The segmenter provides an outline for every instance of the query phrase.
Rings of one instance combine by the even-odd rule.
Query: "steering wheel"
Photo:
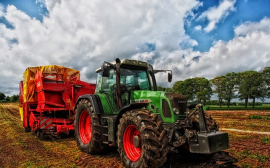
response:
[[[131,90],[133,87],[135,90],[135,87],[133,83],[126,83],[125,87],[126,87],[127,90]]]

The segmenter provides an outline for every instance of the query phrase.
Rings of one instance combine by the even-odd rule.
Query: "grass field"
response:
[[[76,143],[73,136],[57,139],[52,139],[44,141],[40,141],[36,136],[31,133],[25,133],[20,118],[18,108],[18,104],[0,104],[0,168],[13,167],[87,167],[106,167],[114,168],[123,167],[116,148],[110,148],[104,153],[100,155],[91,155],[83,153],[77,148]],[[256,131],[270,133],[270,124],[269,120],[260,119],[260,117],[248,117],[254,115],[264,117],[270,114],[269,110],[254,111],[239,110],[241,111],[216,111],[212,110],[206,112],[212,115],[219,125],[220,129],[237,129],[245,131],[253,131],[253,133],[247,132],[224,131],[229,132],[230,148],[224,152],[219,152],[212,156],[206,160],[198,160],[196,156],[192,155],[187,159],[172,151],[168,154],[168,162],[163,166],[167,168],[182,167],[253,167],[270,167],[270,157],[269,153],[270,149],[270,135],[256,133]]]
[[[210,110],[269,110],[270,112],[270,104],[265,104],[258,106],[254,106],[254,108],[251,106],[247,106],[247,108],[243,107],[245,106],[235,105],[231,105],[228,109],[227,105],[222,105],[221,107],[218,105],[207,105],[206,104],[205,109]]]

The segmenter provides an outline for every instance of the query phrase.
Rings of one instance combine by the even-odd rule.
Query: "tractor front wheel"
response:
[[[117,137],[118,151],[120,154],[121,159],[126,167],[162,167],[164,163],[165,163],[167,159],[168,147],[168,140],[166,136],[166,130],[164,130],[162,124],[162,120],[158,118],[158,116],[147,110],[135,109],[137,110],[132,110],[125,113],[123,115],[118,126]]]
[[[76,110],[74,128],[75,134],[75,138],[78,146],[80,150],[86,153],[96,154],[102,152],[106,146],[106,144],[103,144],[102,135],[102,125],[101,127],[99,116],[95,113],[92,105],[90,101],[86,99],[82,99],[78,104]]]

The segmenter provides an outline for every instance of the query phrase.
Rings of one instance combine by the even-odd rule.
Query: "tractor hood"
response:
[[[151,111],[156,114],[159,114],[162,118],[164,122],[172,123],[176,121],[180,116],[186,117],[186,114],[185,114],[187,106],[187,102],[185,96],[179,94],[173,93],[168,93],[161,91],[150,91],[142,90],[144,91],[139,90],[141,91],[132,91],[130,95],[130,102],[131,104],[136,103],[148,103],[148,104],[147,108]]]

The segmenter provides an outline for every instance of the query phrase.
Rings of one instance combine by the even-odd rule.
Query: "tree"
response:
[[[253,103],[252,104],[254,109],[255,102],[255,98],[260,98],[263,102],[264,100],[264,99],[267,94],[265,83],[263,81],[263,77],[262,73],[254,71],[253,72],[250,77],[251,82],[252,86],[251,86],[249,98],[252,98],[253,99]]]
[[[183,81],[178,81],[174,83],[173,88],[173,92],[176,93],[180,94],[185,95],[187,100],[189,101],[193,101],[194,100],[196,96],[194,90],[194,85],[195,87],[194,79],[192,78],[188,78],[190,79],[187,79]]]
[[[0,92],[0,100],[4,100],[6,96],[4,93]]]
[[[166,87],[165,92],[173,92],[172,88],[167,88]]]
[[[233,73],[228,73],[225,75],[224,88],[224,99],[227,100],[227,105],[229,109],[231,99],[236,97],[235,94],[235,90],[236,92],[235,86],[237,85],[237,81],[238,77],[236,73],[232,72]]]
[[[214,86],[215,84],[215,88],[213,92],[216,93],[219,100],[218,99],[220,107],[221,107],[222,103],[223,98],[224,100],[225,94],[225,84],[226,80],[225,76],[219,76],[215,77],[216,78],[209,80],[211,81]]]
[[[266,90],[266,95],[269,99],[270,97],[270,67],[265,67],[263,71],[262,70],[262,75]]]
[[[248,100],[249,98],[253,99],[253,107],[254,109],[255,99],[258,98],[259,98],[263,100],[267,93],[265,83],[262,81],[264,81],[263,74],[259,72],[255,71],[246,71],[244,72],[238,74],[240,74],[239,89],[239,94],[240,100],[245,100],[245,107],[247,107]]]
[[[172,88],[173,92],[178,93],[179,93],[180,85],[179,84],[184,81],[176,81],[173,86]]]
[[[7,101],[5,102],[10,102],[10,97],[8,96],[6,96],[5,100]]]
[[[157,86],[157,91],[163,91],[163,87],[159,86]]]
[[[200,103],[203,101],[205,105],[206,100],[209,100],[212,94],[211,83],[207,79],[199,77],[195,78],[190,78],[183,81],[177,81],[173,86],[173,92],[185,95],[188,101],[192,101],[196,98]]]
[[[204,106],[206,101],[206,100],[210,100],[212,93],[212,89],[211,87],[212,85],[208,79],[201,77],[195,77],[197,78],[193,78],[194,82],[194,92],[198,101],[201,103],[202,100],[203,102]]]
[[[19,99],[19,95],[14,95],[10,97],[10,101],[13,102],[17,102]]]

